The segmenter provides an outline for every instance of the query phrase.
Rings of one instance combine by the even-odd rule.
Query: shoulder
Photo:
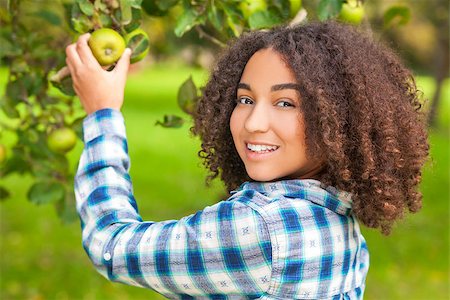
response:
[[[321,217],[325,215],[329,217],[334,216],[349,217],[351,214],[351,194],[336,189],[332,187],[323,187],[319,181],[313,180],[288,180],[268,183],[261,183],[249,182],[242,185],[229,199],[229,201],[239,202],[254,209],[264,216],[272,218],[276,216],[283,218],[288,216],[291,217],[298,215],[300,220],[308,220],[313,216]]]
[[[336,251],[345,251],[345,242],[355,238],[356,240],[349,244],[356,246],[358,238],[353,233],[359,233],[359,226],[351,211],[351,201],[347,199],[348,195],[332,188],[322,188],[319,181],[284,181],[275,183],[266,184],[262,186],[249,184],[234,194],[230,199],[235,202],[244,204],[257,212],[267,228],[272,244],[280,250],[275,250],[274,255],[279,251],[283,253],[303,249],[305,256],[330,255]],[[293,244],[297,245],[291,250],[285,248]]]

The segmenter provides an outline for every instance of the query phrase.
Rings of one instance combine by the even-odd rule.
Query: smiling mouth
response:
[[[270,145],[264,145],[247,143],[246,144],[247,149],[251,151],[252,152],[260,154],[268,153],[276,151],[279,147],[280,146]]]

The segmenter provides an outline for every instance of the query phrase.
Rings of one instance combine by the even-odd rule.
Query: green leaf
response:
[[[43,9],[35,13],[34,16],[39,17],[43,19],[52,25],[56,26],[60,26],[62,23],[62,22],[59,16],[55,13],[49,10],[47,10]]]
[[[22,82],[28,96],[28,97],[41,93],[44,88],[45,90],[47,82],[45,76],[33,72],[29,72],[29,73],[23,75],[21,79]]]
[[[83,140],[84,136],[83,135],[83,121],[85,117],[84,116],[76,119],[72,122],[71,128],[73,129],[80,140]]]
[[[2,186],[0,186],[0,201],[3,201],[10,197],[10,193],[7,189]]]
[[[140,27],[142,16],[141,9],[137,9],[133,7],[132,10],[132,19],[130,23],[124,27],[124,28],[126,32],[130,32]]]
[[[108,13],[109,13],[108,5],[104,3],[100,0],[95,0],[94,5],[95,10],[99,12]]]
[[[141,9],[141,5],[143,0],[130,0],[130,4],[132,7],[137,9]]]
[[[223,16],[222,11],[218,11],[217,7],[214,4],[214,2],[212,2],[210,7],[208,9],[207,15],[209,20],[214,27],[218,30],[222,30],[223,28]]]
[[[30,171],[30,165],[25,161],[23,152],[23,147],[22,145],[22,149],[17,147],[13,147],[13,154],[0,169],[0,177],[2,178],[10,174],[15,172],[21,174],[23,174]]]
[[[200,22],[197,19],[198,15],[194,9],[189,9],[184,12],[178,20],[174,30],[174,32],[177,37],[181,37],[182,36]]]
[[[155,0],[156,4],[160,9],[164,11],[168,10],[174,6],[180,1],[178,0]]]
[[[165,11],[159,8],[160,7],[156,4],[155,0],[143,0],[142,3],[141,9],[147,14],[151,16],[163,16],[167,14],[167,11]]]
[[[70,25],[73,30],[79,33],[85,33],[93,29],[93,23],[89,17],[82,13],[82,12],[79,7],[79,5],[72,5],[71,9],[70,18]]]
[[[395,24],[401,25],[405,25],[406,24],[410,21],[411,17],[411,11],[409,7],[401,5],[393,5],[384,13],[383,20],[384,26],[385,28],[393,26],[395,26]]]
[[[22,50],[20,48],[16,47],[7,39],[3,37],[0,37],[0,58],[18,56],[22,54]]]
[[[24,82],[21,80],[13,80],[15,81],[10,81],[7,83],[6,90],[6,94],[4,94],[8,97],[4,100],[11,101],[11,104],[16,105],[22,101],[26,96],[26,91],[23,84]]]
[[[99,15],[99,19],[102,27],[109,28],[112,26],[112,20],[111,16],[103,13],[102,13],[100,14]]]
[[[13,119],[16,118],[20,118],[20,115],[17,109],[16,109],[14,101],[13,101],[7,96],[3,96],[1,99],[0,106],[3,111],[8,117]]]
[[[228,5],[224,4],[223,8],[227,18],[227,24],[229,28],[232,32],[235,37],[239,36],[241,34],[242,30],[242,26],[241,21],[242,19],[240,13],[235,7]],[[223,29],[223,23],[221,26],[222,26]]]
[[[132,8],[130,4],[129,0],[120,0],[121,19],[121,23],[124,25],[126,25],[130,23],[132,19]]]
[[[64,185],[58,182],[40,181],[33,184],[29,190],[27,196],[30,202],[34,203],[38,205],[50,203],[55,203],[64,199],[65,194],[65,190]]]
[[[51,81],[52,85],[58,89],[64,94],[70,96],[74,96],[77,94],[76,93],[73,87],[73,81],[71,77],[69,76],[64,78],[59,82]]]
[[[78,6],[71,3],[62,3],[63,11],[63,15],[64,21],[68,24],[70,24],[71,20],[72,16],[73,18],[74,7],[76,7]],[[79,8],[78,9],[79,11]]]
[[[93,17],[95,11],[94,4],[90,2],[92,1],[86,0],[76,0],[80,9],[82,13],[89,17]]]
[[[62,200],[55,203],[55,206],[57,213],[61,220],[64,224],[68,224],[74,222],[78,220],[78,215],[76,209],[76,205],[75,196],[73,192],[71,191],[72,192],[67,192],[65,197]]]
[[[77,32],[80,33],[85,33],[91,31],[92,28],[94,27],[92,21],[84,15],[79,16],[81,17],[76,18],[72,18],[71,21],[72,28]]]
[[[179,107],[185,112],[189,114],[193,114],[198,99],[198,95],[196,86],[192,79],[191,75],[180,87],[178,91],[178,94],[177,98]]]
[[[87,16],[93,16],[94,12],[94,5],[88,0],[76,0],[81,11],[81,12]]]
[[[136,31],[126,36],[127,47],[131,49],[132,49],[132,53],[130,63],[134,63],[143,59],[147,53],[149,48],[150,44],[147,34],[144,32]]]
[[[54,58],[56,55],[54,50],[50,48],[48,44],[44,44],[40,43],[39,45],[35,45],[35,47],[33,47],[31,51],[32,55],[35,59],[40,59],[38,60],[44,61],[48,59]]]
[[[50,170],[53,168],[51,159],[53,154],[48,148],[47,143],[47,135],[43,132],[31,127],[24,131],[18,132],[18,136],[21,143],[23,145],[27,148],[27,156],[30,156],[34,159],[36,159],[36,161],[31,162],[33,170],[33,173],[43,165],[46,165],[46,169]],[[46,175],[49,175],[48,171]]]
[[[327,20],[331,18],[335,18],[339,13],[342,7],[342,0],[320,0],[318,7],[318,16],[321,21]]]
[[[287,20],[291,17],[295,16],[295,15],[299,9],[298,5],[300,4],[301,0],[273,0],[272,3],[274,8],[276,8],[283,20]],[[293,11],[292,13],[290,12]]]
[[[45,140],[41,139],[36,147],[29,147],[32,151],[33,158],[32,167],[31,171],[34,177],[44,180],[44,181],[54,177],[56,173],[59,176],[64,176],[68,174],[69,170],[69,165],[67,157],[63,154],[53,152],[49,150]],[[41,152],[36,152],[39,151],[39,147]]]
[[[271,27],[281,22],[281,18],[274,12],[270,10],[266,10],[268,11],[258,11],[249,16],[248,22],[251,29],[258,29]]]
[[[166,128],[177,128],[181,127],[184,123],[184,119],[178,116],[174,115],[164,115],[164,118],[162,122],[158,121],[155,124],[155,125],[159,125]]]

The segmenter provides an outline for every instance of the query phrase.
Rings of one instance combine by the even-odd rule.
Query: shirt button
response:
[[[111,254],[108,252],[106,252],[103,256],[103,258],[107,261],[109,261],[111,258]]]

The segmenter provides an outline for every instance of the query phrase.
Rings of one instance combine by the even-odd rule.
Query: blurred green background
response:
[[[141,215],[147,220],[179,219],[223,198],[223,187],[217,182],[209,189],[204,186],[205,173],[197,156],[200,141],[190,136],[188,123],[180,129],[166,129],[154,125],[164,114],[181,113],[175,102],[178,87],[191,73],[199,86],[205,82],[207,73],[199,69],[182,67],[178,64],[165,63],[134,70],[130,76],[126,91],[126,101],[123,111],[126,120],[131,160],[131,174]],[[1,179],[13,192],[12,198],[1,204],[0,233],[1,237],[0,252],[1,284],[0,299],[164,299],[151,291],[109,282],[95,271],[81,246],[81,233],[78,221],[68,225],[63,225],[51,205],[37,206],[26,201],[26,192],[31,181],[26,177],[15,176]],[[386,237],[373,230],[363,228],[371,253],[371,264],[367,282],[366,299],[448,299],[449,291],[448,265],[449,241],[449,141],[450,83],[447,78],[436,127],[430,130],[431,158],[425,169],[421,189],[424,195],[423,208],[418,214],[408,216],[397,225],[391,235]],[[418,76],[418,84],[425,93],[426,97],[433,94],[433,81],[430,77]],[[74,170],[83,144],[79,142],[76,149],[69,153]],[[0,80],[2,88],[6,74],[3,69]]]
[[[367,281],[365,299],[449,299],[449,252],[450,180],[449,176],[450,82],[448,75],[448,1],[440,0],[371,0],[365,2],[370,23],[376,35],[396,50],[417,75],[418,86],[424,91],[428,109],[435,94],[436,82],[445,77],[438,103],[436,121],[430,130],[431,157],[424,170],[421,190],[424,196],[422,209],[419,213],[407,216],[395,226],[392,234],[386,238],[376,231],[363,228],[371,254],[371,264]],[[166,129],[153,125],[166,114],[182,114],[176,103],[177,88],[192,74],[196,83],[201,86],[208,78],[205,69],[217,53],[216,49],[192,32],[179,39],[173,35],[173,19],[146,18],[142,27],[151,34],[151,53],[146,61],[134,67],[127,84],[125,105],[123,111],[126,120],[131,160],[131,171],[136,199],[143,219],[156,221],[181,218],[225,198],[222,184],[216,181],[210,189],[204,186],[205,172],[197,155],[200,142],[190,136],[188,123],[179,129]],[[109,282],[94,270],[81,245],[81,232],[78,220],[68,225],[62,224],[52,205],[36,206],[26,200],[26,193],[31,183],[30,177],[8,176],[0,181],[12,191],[12,197],[0,205],[0,299],[164,299],[151,291]],[[383,11],[392,4],[409,5],[413,17],[406,25],[385,28],[383,24]],[[78,142],[77,147],[69,154],[74,172],[83,144]],[[4,93],[7,71],[0,68],[0,94]],[[54,6],[54,1],[28,1],[26,6],[41,5]],[[304,5],[317,5],[316,1],[304,1]],[[50,28],[52,34],[58,35],[58,28]],[[169,57],[178,59],[171,62],[165,59]]]

